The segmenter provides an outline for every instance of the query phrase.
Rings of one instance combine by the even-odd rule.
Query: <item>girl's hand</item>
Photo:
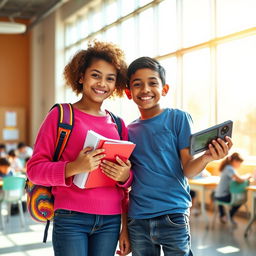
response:
[[[110,161],[104,160],[102,162],[100,165],[100,166],[104,173],[105,174],[112,179],[116,181],[124,183],[125,182],[128,180],[130,173],[131,164],[129,160],[125,161],[127,162],[122,161],[117,155],[116,159],[117,163],[114,163]]]
[[[80,151],[80,152],[75,161],[71,162],[70,162],[66,165],[66,169],[65,176],[67,178],[76,174],[78,174],[84,172],[89,172],[99,167],[101,160],[101,159],[105,157],[104,150],[105,149],[101,149],[93,150],[93,152],[91,147],[87,147]]]
[[[130,241],[129,240],[128,233],[127,229],[122,229],[120,233],[119,240],[119,249],[121,249],[117,251],[116,254],[123,256],[128,255],[131,251]]]
[[[214,160],[218,160],[224,158],[228,153],[233,144],[233,143],[230,137],[226,136],[225,138],[226,142],[223,140],[219,138],[217,140],[213,140],[211,144],[209,144],[209,148],[202,157],[203,157],[206,162],[209,162]]]

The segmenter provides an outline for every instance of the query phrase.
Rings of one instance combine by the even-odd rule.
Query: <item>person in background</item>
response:
[[[191,206],[191,198],[189,194],[189,186],[187,178],[191,178],[201,172],[209,162],[225,157],[232,145],[232,140],[226,136],[226,142],[219,138],[211,142],[208,149],[204,154],[193,158],[189,153],[189,140],[191,133],[192,120],[190,114],[178,109],[161,107],[161,98],[167,95],[169,87],[165,80],[165,71],[158,61],[149,57],[141,57],[132,62],[128,68],[128,87],[126,91],[127,96],[135,102],[140,112],[140,117],[128,126],[129,140],[136,144],[131,160],[134,177],[130,193],[128,219],[128,227],[133,256],[159,256],[162,247],[164,255],[187,256],[192,255],[188,214]]]
[[[21,161],[17,156],[15,152],[16,151],[12,149],[12,151],[11,149],[8,153],[8,160],[10,161],[11,165],[11,167],[14,171],[19,173],[22,172],[23,166]]]
[[[235,152],[231,155],[225,158],[221,163],[219,169],[221,173],[220,181],[215,191],[214,195],[214,199],[217,200],[226,202],[230,202],[231,200],[231,196],[229,187],[232,180],[241,183],[251,178],[251,175],[246,175],[243,177],[239,176],[236,170],[240,167],[243,161],[244,161],[240,154]],[[227,221],[226,215],[224,209],[225,208],[221,205],[217,206],[219,207],[220,219],[221,223],[226,223]],[[233,217],[240,207],[242,205],[236,205],[231,208],[229,213],[233,224],[236,224],[234,220],[233,221]]]
[[[14,175],[14,171],[12,170],[10,161],[6,158],[0,158],[0,178],[3,178],[8,176],[12,176]]]
[[[6,149],[6,145],[2,143],[0,145],[0,157],[6,157],[7,156]]]
[[[33,152],[33,149],[23,142],[19,142],[17,146],[17,148],[16,152],[17,156],[20,160],[22,162],[23,168],[25,165],[25,159],[32,156]]]

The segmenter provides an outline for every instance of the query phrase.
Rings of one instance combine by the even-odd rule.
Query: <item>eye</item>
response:
[[[108,76],[107,81],[111,82],[115,82],[116,81],[115,77],[109,77]]]
[[[100,75],[96,73],[92,73],[91,76],[94,78],[100,78]]]
[[[135,83],[131,86],[136,87],[138,87],[142,84],[138,83]]]
[[[150,82],[149,85],[153,87],[158,86],[158,83],[156,82]]]

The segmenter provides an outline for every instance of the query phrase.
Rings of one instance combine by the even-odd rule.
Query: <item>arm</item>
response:
[[[193,158],[189,153],[189,149],[187,148],[180,150],[181,160],[183,167],[184,175],[189,178],[191,178],[196,175],[200,172],[205,168],[207,164],[214,160],[218,160],[221,159],[227,155],[229,150],[232,146],[233,145],[232,140],[228,137],[224,138],[226,139],[227,143],[221,139],[213,140],[211,144],[209,144],[209,149],[202,155],[196,158]]]
[[[129,239],[127,223],[127,213],[123,213],[122,216],[122,225],[120,234],[119,239],[119,251],[117,251],[117,254],[122,255],[126,255],[130,253],[131,251],[130,243]]]
[[[236,174],[235,173],[232,177],[232,179],[239,183],[243,183],[245,181],[250,180],[251,176],[252,175],[248,175],[250,174],[243,176],[245,177],[242,177]]]

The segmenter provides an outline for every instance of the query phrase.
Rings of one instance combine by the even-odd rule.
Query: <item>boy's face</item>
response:
[[[155,107],[158,106],[158,103],[161,98],[161,96],[165,96],[167,94],[168,90],[168,85],[163,85],[158,73],[156,71],[146,68],[137,70],[132,76],[131,75],[129,87],[130,85],[130,88],[131,96],[134,102],[137,104],[140,109],[150,109]]]
[[[4,175],[8,174],[10,167],[8,166],[0,166],[0,173],[4,174]]]

